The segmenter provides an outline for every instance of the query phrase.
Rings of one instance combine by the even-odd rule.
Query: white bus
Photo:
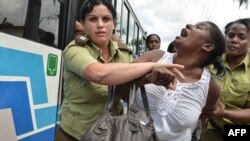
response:
[[[60,118],[57,113],[60,107],[61,100],[63,96],[62,85],[62,51],[67,44],[73,39],[75,22],[77,18],[79,6],[85,0],[0,0],[0,141],[53,141],[56,128],[56,123],[60,122]],[[128,0],[112,0],[113,3],[116,8],[118,15],[117,23],[118,24],[114,33],[120,35],[124,41],[131,47],[135,54],[137,54],[144,51],[143,45],[145,41],[146,34],[134,12]]]

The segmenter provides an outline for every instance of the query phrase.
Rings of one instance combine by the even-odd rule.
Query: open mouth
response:
[[[186,29],[184,27],[181,31],[181,37],[187,37],[188,33]]]

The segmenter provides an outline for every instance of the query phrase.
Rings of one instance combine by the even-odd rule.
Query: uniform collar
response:
[[[88,47],[90,51],[90,52],[94,58],[98,59],[98,58],[102,59],[101,54],[101,49],[96,46],[93,42],[90,42],[88,46]],[[109,40],[110,46],[109,44],[110,48],[111,56],[110,55],[109,61],[114,58],[114,57],[117,53],[119,51],[117,42],[113,42],[112,40]]]
[[[235,68],[239,67],[240,66],[244,66],[246,72],[247,70],[250,66],[250,55],[247,53],[245,57],[243,59]],[[225,53],[222,57],[223,63],[224,63],[226,68],[230,68],[229,67],[227,60],[227,56]]]

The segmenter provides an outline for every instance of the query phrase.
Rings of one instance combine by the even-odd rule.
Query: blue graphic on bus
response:
[[[44,67],[42,55],[30,53],[25,52],[7,48],[0,47],[0,51],[1,55],[0,56],[0,60],[9,60],[8,62],[0,61],[0,65],[1,67],[0,71],[0,75],[11,76],[25,76],[30,77],[32,91],[34,102],[35,105],[40,104],[47,103],[48,101],[46,88]]]
[[[45,140],[50,141],[54,140],[55,127],[57,108],[57,103],[54,103],[55,105],[48,104],[48,96],[47,92],[45,76],[44,67],[46,65],[43,60],[43,55],[2,47],[0,46],[0,76],[15,78],[15,77],[22,78],[27,78],[20,80],[0,80],[0,109],[11,109],[15,128],[17,136],[21,136],[19,141],[43,141]],[[43,106],[38,108],[34,106],[38,106],[43,103]],[[1,60],[9,60],[8,62]],[[30,95],[28,90],[31,90]],[[33,112],[33,118],[31,117]],[[23,137],[24,134],[28,134]],[[0,122],[5,122],[3,121],[0,120]]]

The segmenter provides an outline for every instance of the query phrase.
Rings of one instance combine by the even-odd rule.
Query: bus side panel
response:
[[[57,120],[59,89],[60,86],[61,58],[62,51],[51,47],[6,34],[0,32],[0,106],[0,137],[1,141],[54,141],[55,127]]]

